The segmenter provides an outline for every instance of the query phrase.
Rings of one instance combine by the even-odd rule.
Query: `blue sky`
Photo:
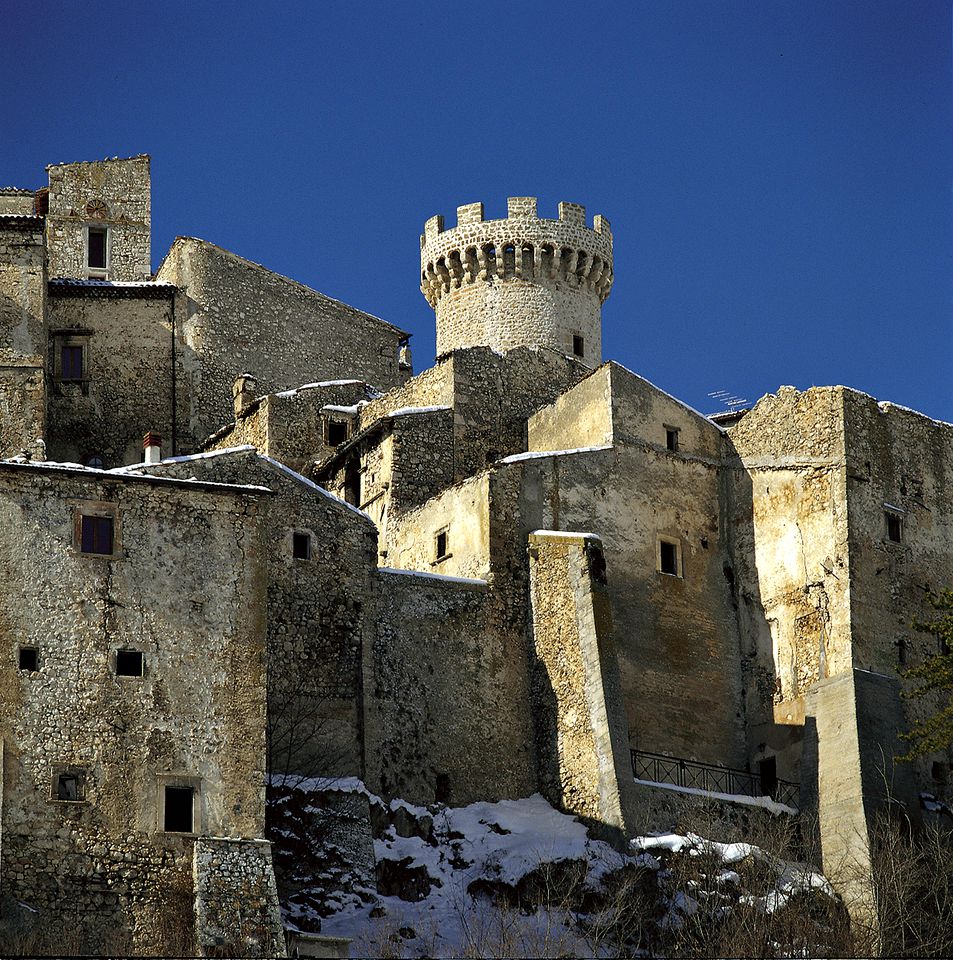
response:
[[[490,216],[504,215],[507,195],[537,195],[543,216],[553,216],[559,199],[580,202],[611,219],[615,240],[615,287],[604,309],[604,352],[695,406],[713,411],[707,392],[724,388],[753,399],[779,386],[843,383],[953,421],[953,323],[951,16],[948,2],[812,2],[805,0],[702,2],[408,4],[136,2],[59,3],[1,0],[0,67],[5,117],[0,145],[0,185],[41,186],[46,163],[149,152],[153,157],[153,259],[156,266],[176,234],[200,236],[409,329],[418,371],[434,359],[433,315],[418,289],[418,236],[427,217],[482,199]]]

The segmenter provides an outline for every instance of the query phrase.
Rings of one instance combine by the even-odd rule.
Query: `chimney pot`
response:
[[[145,456],[144,461],[147,464],[159,463],[162,458],[161,454],[162,438],[158,433],[148,432],[144,436],[143,444]]]

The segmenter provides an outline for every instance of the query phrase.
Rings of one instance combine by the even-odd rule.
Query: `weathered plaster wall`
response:
[[[633,783],[624,706],[622,700],[609,597],[606,587],[605,561],[599,539],[590,535],[567,535],[541,531],[529,537],[530,588],[533,656],[533,711],[536,728],[538,766],[542,793],[555,805],[579,816],[599,835],[613,832],[624,839],[633,810]]]
[[[611,377],[610,365],[601,365],[597,370],[529,418],[527,425],[527,449],[532,452],[565,450],[611,444],[613,436]]]
[[[844,455],[843,392],[841,388],[816,388],[800,393],[790,387],[765,397],[730,431],[731,457],[727,474],[735,584],[738,599],[751,757],[777,754],[780,776],[800,780],[800,739],[804,717],[804,695],[817,680],[851,669],[851,633],[848,573],[847,514]]]
[[[17,586],[18,602],[0,608],[0,733],[5,744],[1,882],[4,893],[35,908],[44,931],[87,937],[94,952],[123,932],[130,953],[164,949],[158,940],[168,934],[168,951],[179,950],[192,924],[192,835],[162,832],[160,817],[164,783],[189,784],[196,788],[196,834],[261,838],[264,828],[265,658],[265,575],[259,523],[259,493],[7,464],[0,469],[0,578]],[[83,555],[74,546],[74,508],[89,503],[115,508],[118,547],[114,558]],[[84,771],[86,800],[77,802],[50,800],[54,774],[65,766]],[[143,677],[117,677],[114,658],[123,647],[144,653]],[[18,647],[38,649],[38,671],[18,670]]]
[[[381,570],[377,635],[367,662],[367,755],[369,787],[386,796],[399,796],[417,804],[438,799],[460,805],[480,799],[527,796],[536,789],[535,766],[525,639],[521,628],[505,619],[485,584]]]
[[[170,286],[125,289],[123,296],[105,295],[93,288],[79,290],[50,285],[49,429],[48,452],[50,459],[83,463],[97,455],[108,468],[141,462],[143,434],[150,430],[162,436],[166,452],[172,452],[173,419],[179,429],[187,406],[181,354],[176,359],[177,376],[173,376],[173,316],[182,309],[183,301]],[[85,381],[64,383],[60,378],[57,353],[66,338],[84,345]],[[176,382],[177,410],[173,414],[173,378]]]
[[[23,449],[31,449],[34,441],[45,436],[46,404],[44,373],[46,346],[45,290],[46,284],[43,220],[35,217],[0,216],[0,458],[16,455]]]
[[[126,281],[148,279],[151,274],[151,191],[150,156],[143,155],[132,158],[52,165],[47,167],[49,178],[49,211],[47,217],[48,264],[50,277],[84,278],[91,275],[87,265],[87,228],[91,226],[108,228],[108,279]]]
[[[191,381],[192,408],[189,421],[193,435],[201,438],[233,420],[231,387],[236,377],[245,371],[256,375],[262,393],[272,393],[312,382],[341,378],[358,378],[384,390],[400,384],[408,374],[398,368],[398,349],[408,334],[386,322],[308,288],[200,239],[179,237],[158,270],[158,278],[172,282],[188,292],[188,312],[182,334],[195,359],[187,371]]]

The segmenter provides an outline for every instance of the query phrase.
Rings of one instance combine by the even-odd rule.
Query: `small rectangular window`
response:
[[[294,559],[307,560],[311,560],[311,537],[309,533],[295,531],[292,535],[292,555]]]
[[[194,832],[194,788],[190,786],[170,786],[166,785],[164,793],[164,814],[163,829],[167,832],[190,833]]]
[[[118,650],[116,654],[116,672],[117,676],[139,677],[143,676],[144,670],[144,659],[142,651],[128,650]]]
[[[438,561],[448,556],[448,530],[442,530],[437,533],[435,539],[435,559]]]
[[[54,774],[52,798],[59,801],[77,802],[85,799],[85,778],[82,772],[77,770],[69,770]]]
[[[670,451],[676,452],[679,448],[679,430],[676,428],[666,427],[666,448]]]
[[[573,353],[575,357],[584,358],[584,338],[579,335],[573,335]]]
[[[348,423],[332,419],[326,419],[326,442],[328,446],[335,447],[345,442],[348,437]]]
[[[60,381],[80,381],[84,379],[83,345],[74,344],[62,344],[60,352]]]
[[[82,553],[88,554],[109,556],[113,554],[114,535],[114,518],[106,516],[96,516],[83,514],[81,518],[81,528],[80,549]]]
[[[659,540],[659,570],[661,573],[673,576],[679,576],[678,550],[677,543],[665,540]]]
[[[19,669],[28,672],[34,672],[38,671],[38,651],[36,647],[20,646],[18,653],[18,657]]]
[[[889,511],[885,512],[888,539],[892,542],[898,543],[902,542],[902,537],[903,523],[902,518],[899,514]]]
[[[107,266],[107,230],[103,228],[97,228],[89,227],[88,232],[88,268],[98,270],[105,270]]]

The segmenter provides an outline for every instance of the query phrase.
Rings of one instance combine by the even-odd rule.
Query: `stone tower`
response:
[[[502,352],[520,346],[546,347],[579,358],[591,367],[601,363],[601,305],[610,293],[613,278],[610,222],[597,214],[592,230],[586,226],[584,206],[560,202],[558,220],[538,218],[536,197],[509,198],[507,219],[484,221],[482,202],[457,207],[457,228],[444,231],[442,215],[428,219],[421,240],[421,290],[436,313],[438,357],[460,347],[487,346]]]

